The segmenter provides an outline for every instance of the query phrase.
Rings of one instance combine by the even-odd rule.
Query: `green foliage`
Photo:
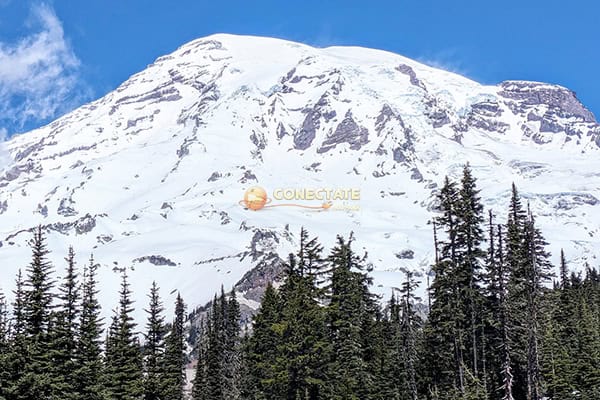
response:
[[[103,372],[104,366],[102,358],[101,338],[102,330],[102,321],[100,316],[101,308],[97,297],[99,292],[97,288],[96,273],[98,266],[94,261],[93,257],[90,257],[89,264],[84,268],[81,301],[81,308],[77,346],[75,351],[78,367],[75,377],[74,391],[81,398],[92,400],[100,400],[104,398],[103,393]]]
[[[299,236],[299,250],[285,261],[283,281],[266,285],[261,306],[250,324],[245,324],[235,290],[216,295],[207,309],[195,313],[203,316],[200,326],[189,331],[195,346],[196,370],[190,395],[193,400],[353,400],[567,400],[600,398],[600,272],[586,265],[584,274],[569,273],[568,257],[561,251],[558,280],[550,287],[551,269],[547,245],[531,211],[524,208],[514,184],[506,224],[497,224],[491,211],[486,225],[476,180],[467,164],[458,184],[447,178],[438,195],[438,216],[433,219],[435,260],[427,276],[429,309],[416,295],[418,273],[408,271],[384,307],[371,291],[370,264],[353,249],[354,237],[338,237],[328,256],[323,256],[323,246],[303,228]],[[150,288],[143,347],[138,341],[131,293],[125,270],[116,307],[104,342],[96,275],[98,266],[91,258],[79,280],[73,248],[67,251],[65,274],[56,286],[41,226],[35,230],[31,244],[33,256],[24,276],[18,272],[11,310],[0,292],[0,399],[184,400],[187,384],[184,367],[188,363],[185,305],[178,294],[172,323],[166,323],[157,283]]]
[[[149,308],[145,310],[148,315],[143,352],[144,356],[144,367],[143,396],[144,400],[159,400],[163,398],[162,394],[164,374],[164,339],[166,332],[163,313],[164,309],[159,293],[159,288],[154,280],[148,298],[150,299]]]
[[[175,304],[175,313],[172,324],[169,332],[165,339],[165,350],[163,364],[164,377],[163,378],[163,387],[162,392],[165,400],[183,400],[183,389],[185,382],[184,367],[186,359],[185,354],[185,339],[184,334],[185,312],[185,305],[183,300],[178,292]]]
[[[131,314],[134,310],[131,298],[130,284],[127,279],[126,271],[124,269],[119,297],[119,306],[113,316],[106,345],[106,370],[105,381],[109,399],[130,400],[139,398],[143,391],[142,378],[142,351],[135,332],[136,325]]]

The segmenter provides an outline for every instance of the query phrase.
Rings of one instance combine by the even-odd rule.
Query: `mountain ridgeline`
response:
[[[492,211],[485,212],[473,173],[467,164],[459,182],[446,178],[436,199],[433,229],[435,259],[428,272],[426,298],[419,298],[417,289],[423,276],[408,269],[387,300],[374,294],[367,255],[355,250],[355,235],[339,236],[328,253],[318,239],[302,228],[298,248],[286,258],[281,284],[267,284],[260,307],[251,320],[243,320],[236,291],[218,293],[198,324],[190,324],[181,295],[177,295],[174,316],[167,323],[158,285],[154,282],[148,292],[145,327],[138,327],[132,316],[134,306],[126,268],[123,272],[117,301],[110,322],[101,319],[97,296],[110,296],[97,287],[97,265],[92,258],[79,275],[72,248],[65,257],[65,273],[56,281],[42,229],[38,227],[31,242],[32,259],[24,274],[18,273],[11,306],[0,294],[0,399],[132,399],[255,400],[259,399],[412,400],[555,400],[600,398],[600,274],[594,266],[586,266],[583,273],[571,272],[563,253],[557,274],[553,274],[545,239],[534,216],[513,184],[506,218],[496,217]],[[428,313],[418,313],[418,304],[426,302]],[[193,366],[190,380],[184,373]]]

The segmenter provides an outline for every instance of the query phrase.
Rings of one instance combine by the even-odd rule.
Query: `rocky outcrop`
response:
[[[146,261],[153,265],[158,266],[170,266],[174,267],[178,264],[168,258],[161,255],[149,255],[151,256],[147,256],[139,257],[133,260],[134,263],[141,263]]]
[[[411,84],[422,89],[426,91],[427,90],[424,83],[418,78],[414,70],[409,66],[405,64],[401,64],[395,69],[398,71],[408,76]]]
[[[369,131],[364,127],[359,125],[354,119],[351,110],[348,110],[342,122],[338,125],[333,133],[327,136],[321,145],[317,150],[317,153],[324,153],[343,143],[348,144],[351,150],[358,150],[369,141],[368,137]]]
[[[301,128],[294,133],[294,147],[299,150],[305,150],[309,148],[316,136],[317,132],[321,126],[321,120],[327,122],[336,116],[336,112],[328,108],[329,103],[327,97],[327,93],[325,93],[313,107],[308,107],[302,110],[305,115]]]
[[[565,88],[559,86],[536,82],[520,81],[505,81],[500,84],[501,89],[498,94],[507,99],[517,102],[521,107],[526,106],[546,105],[563,113],[570,116],[575,116],[585,122],[596,122],[594,115],[584,106],[580,102],[577,98],[575,93]],[[523,108],[515,108],[518,110]]]

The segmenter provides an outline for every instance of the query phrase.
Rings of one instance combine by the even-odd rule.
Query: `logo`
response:
[[[344,210],[357,210],[360,208],[355,204],[351,205],[347,202],[355,202],[360,200],[360,190],[353,188],[340,189],[322,188],[315,189],[303,188],[278,188],[273,191],[273,198],[269,197],[266,190],[259,186],[254,186],[247,189],[242,200],[238,203],[243,207],[250,210],[257,211],[265,208],[284,207],[294,207],[322,211],[331,209]],[[300,201],[315,202],[320,201],[320,204],[310,204],[299,203]],[[287,201],[272,204],[273,199],[280,201]],[[343,202],[334,204],[334,200]]]

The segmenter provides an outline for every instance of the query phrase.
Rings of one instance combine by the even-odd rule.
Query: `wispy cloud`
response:
[[[447,49],[428,56],[418,57],[417,61],[435,68],[442,69],[446,71],[469,77],[470,74],[463,59],[461,58],[460,53],[457,49]]]
[[[52,8],[44,3],[31,7],[31,24],[26,25],[31,28],[32,33],[12,43],[0,42],[0,130],[21,130],[25,127],[41,123],[68,111],[90,97],[90,88],[81,80],[80,73],[81,63],[65,37],[62,24]]]

